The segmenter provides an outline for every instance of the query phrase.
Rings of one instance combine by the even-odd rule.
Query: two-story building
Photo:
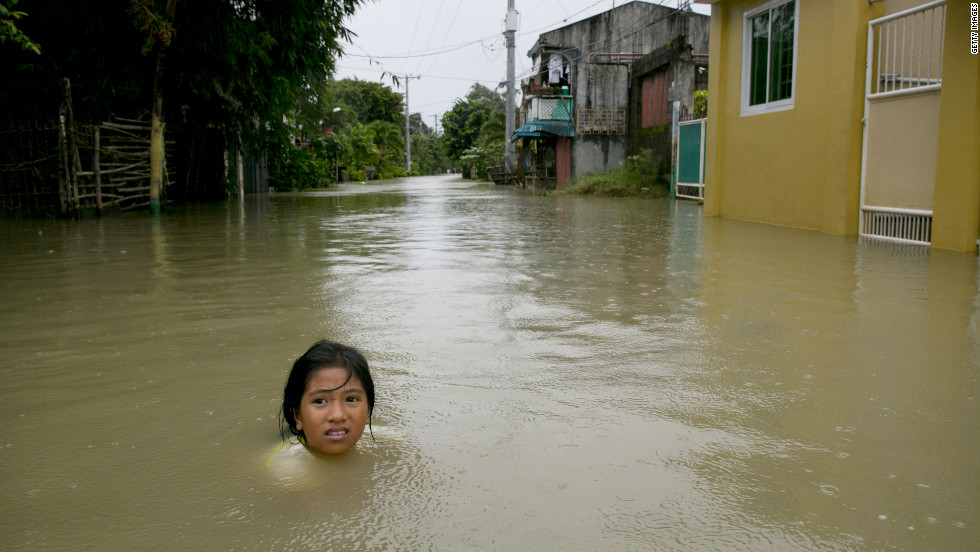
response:
[[[923,244],[963,251],[977,251],[980,215],[980,57],[971,41],[971,2],[959,0],[697,0],[711,5],[711,40],[706,162],[705,214],[815,229],[833,233]]]
[[[563,187],[571,177],[617,168],[628,154],[648,150],[670,166],[670,136],[671,102],[676,101],[682,114],[692,110],[694,90],[708,85],[706,74],[710,18],[690,11],[637,0],[541,35],[527,54],[532,60],[533,73],[522,82],[523,99],[521,103],[519,125],[513,137],[518,146],[517,170],[528,186],[544,188]]]

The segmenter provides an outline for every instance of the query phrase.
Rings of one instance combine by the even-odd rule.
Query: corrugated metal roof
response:
[[[564,121],[533,121],[516,129],[514,133],[514,137],[540,137],[542,132],[558,136],[571,137],[575,136],[574,128],[570,122]]]

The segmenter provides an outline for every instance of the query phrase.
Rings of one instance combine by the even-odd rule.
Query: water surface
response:
[[[980,544],[980,417],[977,403],[980,360],[980,286],[977,257],[703,216],[698,205],[683,201],[540,197],[449,177],[413,179],[175,209],[155,219],[145,214],[68,222],[0,221],[0,351],[0,549],[9,550],[95,549],[362,550],[976,550]],[[290,363],[321,336],[357,345],[372,363],[378,395],[374,434],[344,459],[307,465],[299,478],[286,478],[264,464],[279,442],[276,414]]]

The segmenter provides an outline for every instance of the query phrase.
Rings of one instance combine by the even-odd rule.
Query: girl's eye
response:
[[[359,398],[354,396],[350,396],[346,398],[347,403],[348,402],[359,402]]]
[[[321,397],[317,397],[312,401],[314,405],[315,404],[325,404],[327,400]]]

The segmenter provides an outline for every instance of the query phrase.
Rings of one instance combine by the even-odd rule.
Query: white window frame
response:
[[[743,13],[743,26],[741,88],[741,116],[748,116],[793,109],[795,105],[795,95],[797,79],[799,32],[799,22],[800,0],[774,0]],[[752,18],[789,2],[794,2],[793,55],[792,81],[790,97],[786,99],[775,101],[769,101],[755,105],[750,105],[751,78]],[[767,61],[767,96],[768,94],[768,78],[770,67]]]

